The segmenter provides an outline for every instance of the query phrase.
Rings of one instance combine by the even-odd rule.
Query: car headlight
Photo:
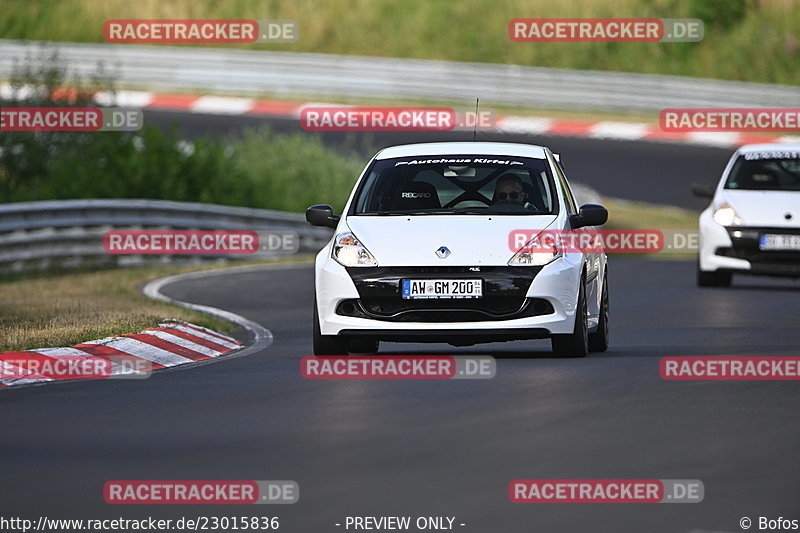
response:
[[[359,241],[352,232],[346,232],[336,236],[332,252],[332,258],[345,267],[373,267],[379,265],[374,257]]]
[[[550,263],[562,255],[562,252],[558,244],[557,239],[551,234],[547,233],[537,235],[518,251],[508,262],[508,266],[542,266]]]
[[[723,226],[741,225],[742,221],[739,217],[734,209],[728,203],[723,203],[714,210],[712,218],[717,223]]]

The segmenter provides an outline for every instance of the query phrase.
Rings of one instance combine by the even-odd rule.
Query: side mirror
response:
[[[332,228],[336,228],[340,219],[340,215],[335,215],[331,206],[322,204],[323,205],[313,205],[306,210],[306,221],[312,225]]]
[[[715,188],[712,184],[703,181],[693,182],[691,189],[693,194],[696,196],[704,198],[713,198],[715,193]]]
[[[608,219],[608,212],[606,208],[602,206],[594,204],[586,204],[580,207],[579,215],[572,215],[571,220],[573,229],[589,226],[598,226],[606,223]]]

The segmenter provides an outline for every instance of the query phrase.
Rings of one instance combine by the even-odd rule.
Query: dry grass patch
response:
[[[137,332],[154,325],[166,318],[177,318],[221,331],[231,331],[235,326],[223,320],[166,303],[150,300],[140,292],[141,287],[150,280],[183,272],[214,268],[210,265],[204,268],[168,266],[164,267],[148,267],[40,275],[18,279],[0,280],[0,351],[67,346],[112,335]]]

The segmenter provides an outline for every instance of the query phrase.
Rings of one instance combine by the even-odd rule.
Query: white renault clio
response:
[[[699,220],[699,256],[697,281],[699,286],[729,286],[734,273],[762,275],[800,277],[800,144],[754,144],[740,147],[732,156],[717,186],[700,182],[693,185],[695,195],[711,198],[711,203],[702,213]]]
[[[608,345],[608,292],[606,257],[604,252],[563,250],[553,238],[546,249],[510,245],[509,234],[522,230],[534,234],[603,225],[609,215],[604,207],[587,204],[578,209],[559,161],[548,148],[524,144],[476,142],[448,142],[397,146],[383,149],[367,164],[340,217],[327,205],[312,205],[305,214],[310,224],[335,228],[333,239],[318,254],[315,267],[314,352],[318,355],[344,355],[350,352],[375,352],[380,341],[407,342],[444,342],[458,347],[485,342],[550,338],[555,354],[582,357],[590,351],[605,351]]]

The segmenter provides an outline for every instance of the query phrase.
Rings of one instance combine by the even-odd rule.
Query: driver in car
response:
[[[495,195],[494,193],[495,204],[507,204],[505,203],[517,204],[531,210],[534,206],[527,202],[528,195],[524,190],[522,181],[519,176],[512,174],[504,174],[497,179],[495,186]]]

